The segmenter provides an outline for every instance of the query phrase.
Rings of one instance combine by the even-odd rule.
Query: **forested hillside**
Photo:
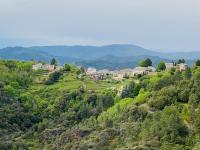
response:
[[[151,150],[200,150],[200,68],[194,67],[182,72],[177,71],[174,69],[167,71],[159,72],[154,75],[149,75],[126,79],[122,81],[115,81],[110,79],[99,81],[95,81],[86,76],[80,76],[82,70],[72,66],[67,69],[56,71],[50,74],[44,71],[32,71],[32,62],[6,61],[0,60],[0,150],[14,150],[18,149],[25,150],[38,150],[42,149],[47,150],[78,150],[97,149],[95,150],[120,149]],[[119,92],[123,85],[123,90]]]

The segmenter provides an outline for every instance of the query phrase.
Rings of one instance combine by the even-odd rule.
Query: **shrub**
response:
[[[175,87],[171,86],[167,87],[166,87],[157,92],[153,92],[153,94],[148,103],[150,107],[154,107],[153,108],[162,110],[165,106],[168,106],[175,102],[177,98],[177,91]]]
[[[57,82],[62,75],[62,73],[58,71],[56,71],[52,73],[49,75],[48,81],[47,79],[46,84],[50,85],[48,84],[54,84],[52,83]]]

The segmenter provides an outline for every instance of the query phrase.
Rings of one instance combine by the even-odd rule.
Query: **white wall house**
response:
[[[111,74],[111,73],[108,69],[105,69],[97,71],[97,73],[104,74]]]
[[[58,71],[63,69],[65,67],[61,66],[56,66],[56,70]]]
[[[54,65],[44,64],[44,65],[40,63],[33,65],[32,68],[34,70],[41,70],[54,71],[55,70],[55,66]]]
[[[165,63],[166,69],[169,70],[175,67],[173,63]]]
[[[147,66],[148,72],[156,72],[156,68],[151,66],[149,66],[148,68]]]
[[[43,65],[44,64],[39,63],[32,66],[33,71],[34,70],[38,70],[42,69]]]
[[[155,72],[155,68],[153,67],[138,67],[134,68],[132,74],[133,72],[134,77],[136,75],[144,75],[149,73],[150,72]]]
[[[177,69],[180,71],[185,71],[188,67],[188,65],[184,63],[180,63],[182,64],[177,64]]]
[[[43,70],[54,71],[55,70],[55,66],[53,65],[46,64],[44,65],[43,66]]]
[[[124,76],[124,74],[118,73],[117,73],[113,75],[113,79],[119,81],[123,80]]]
[[[86,71],[86,74],[91,75],[91,74],[95,74],[97,72],[96,68],[89,67]]]

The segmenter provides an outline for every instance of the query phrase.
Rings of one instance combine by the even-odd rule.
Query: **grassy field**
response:
[[[111,90],[118,90],[121,86],[125,85],[131,81],[131,79],[127,79],[123,81],[103,80],[96,81],[87,76],[86,77],[85,76],[83,80],[77,79],[77,76],[75,72],[70,72],[68,73],[64,73],[64,74],[61,79],[53,84],[49,85],[45,85],[44,83],[34,82],[34,84],[27,90],[26,90],[25,94],[30,93],[28,94],[35,95],[36,100],[37,99],[44,99],[49,102],[51,101],[55,101],[55,97],[59,99],[61,95],[63,95],[72,91],[78,90],[81,88],[79,87],[84,87],[86,93],[91,93],[89,92],[96,93],[101,93],[110,89]],[[43,78],[42,76],[38,75],[39,78]]]

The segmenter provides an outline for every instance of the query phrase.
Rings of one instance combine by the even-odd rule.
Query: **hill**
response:
[[[134,56],[147,55],[153,53],[150,51],[145,49],[138,46],[130,45],[109,45],[107,46],[81,46],[50,46],[30,47],[26,47],[28,48],[20,47],[11,47],[5,48],[0,50],[1,57],[4,58],[6,53],[14,59],[14,56],[22,55],[23,53],[28,55],[32,54],[33,56],[37,55],[41,55],[48,54],[47,57],[55,56],[60,57],[68,57],[81,59],[90,60],[106,56],[106,55],[110,55],[122,57],[127,56]],[[25,54],[23,59],[27,59]]]
[[[149,56],[145,55],[137,56],[131,56],[121,57],[109,55],[93,60],[88,60],[76,61],[76,64],[79,65],[83,65],[85,67],[94,67],[98,69],[103,69],[116,70],[126,68],[133,68],[137,66],[138,66],[139,62],[144,59],[149,58],[152,60],[154,66],[156,66],[161,60],[166,62],[170,62],[170,60],[168,59],[161,58],[157,56]]]
[[[82,59],[90,60],[95,59],[106,56],[107,55],[117,56],[119,57],[132,56],[149,55],[153,53],[153,51],[148,50],[138,46],[132,45],[127,45],[113,44],[115,45],[99,46],[53,46],[35,47],[31,47],[28,49],[33,50],[37,50],[48,53],[55,56],[66,56],[75,58]]]
[[[48,46],[22,47],[11,47],[5,48],[0,50],[0,58],[5,59],[26,60],[30,60],[50,62],[53,57],[57,59],[60,64],[70,63],[73,64],[77,64],[85,66],[93,66],[102,69],[108,68],[112,70],[118,68],[125,68],[132,67],[136,66],[141,58],[147,58],[147,57],[151,58],[156,66],[158,60],[162,60],[169,61],[176,60],[182,58],[186,59],[189,64],[192,64],[192,62],[200,57],[200,52],[191,52],[185,53],[187,52],[167,53],[161,53],[150,50],[134,45],[127,45],[113,44],[115,45],[99,46]]]
[[[150,149],[154,150],[159,149],[163,150],[174,149],[188,150],[192,149],[196,150],[200,149],[199,141],[200,115],[200,90],[199,86],[200,82],[200,67],[193,67],[188,70],[181,72],[175,70],[165,71],[152,75],[126,79],[122,82],[110,80],[93,81],[89,76],[83,76],[79,78],[81,70],[71,65],[70,70],[62,70],[49,74],[43,71],[34,71],[30,68],[34,62],[6,61],[1,60],[0,63],[0,146],[0,150],[21,149],[47,149],[51,150],[86,149],[95,149],[100,150],[105,149],[140,149],[145,150]],[[121,96],[117,93],[123,87]]]

